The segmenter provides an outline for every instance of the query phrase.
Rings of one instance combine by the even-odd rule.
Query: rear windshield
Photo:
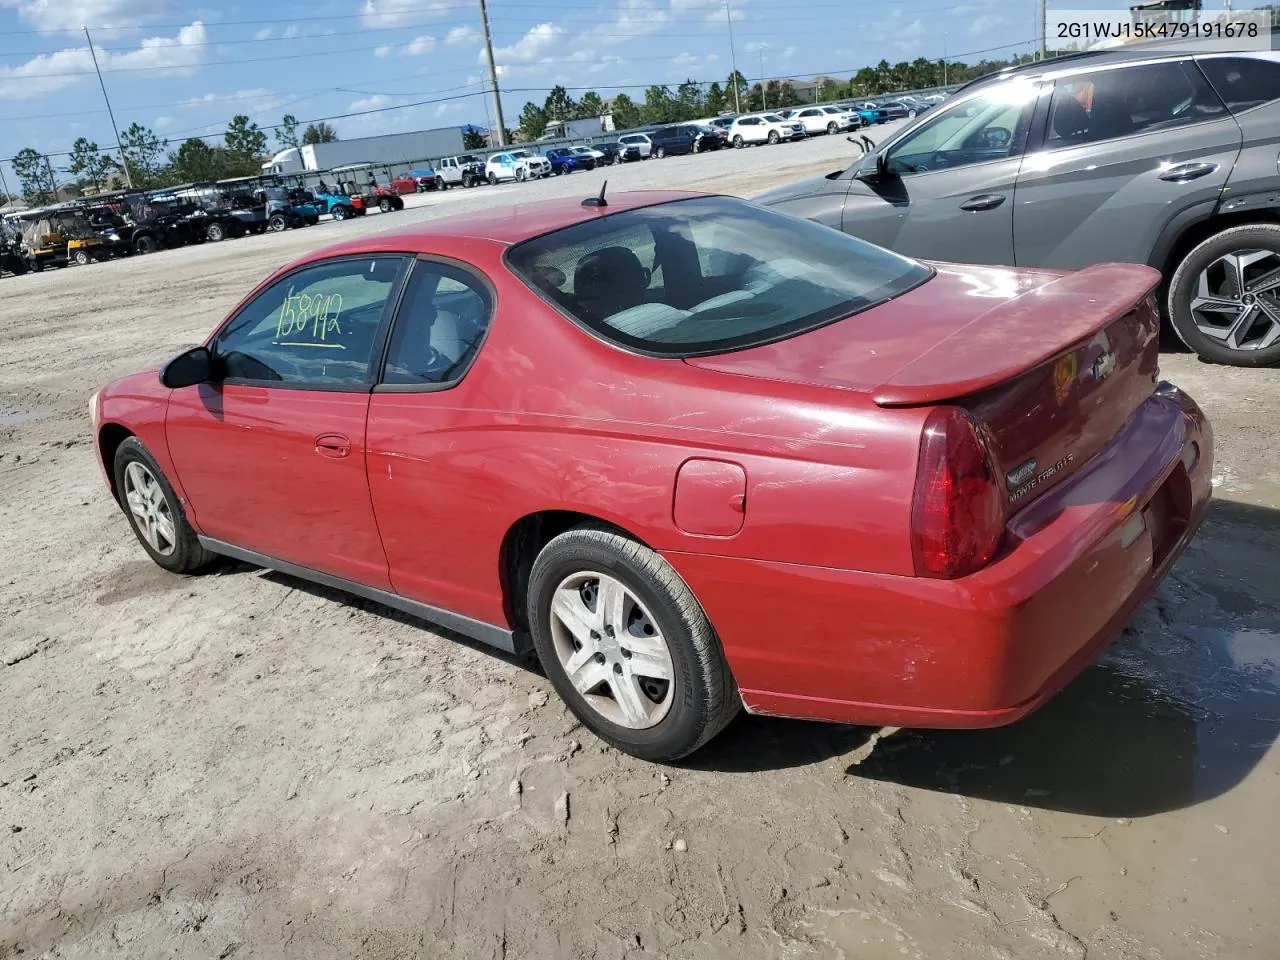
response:
[[[727,197],[700,197],[635,209],[594,219],[521,243],[507,253],[509,265],[522,279],[582,324],[610,341],[651,354],[682,357],[716,353],[772,342],[848,316],[908,291],[933,275],[925,265],[815,223]]]

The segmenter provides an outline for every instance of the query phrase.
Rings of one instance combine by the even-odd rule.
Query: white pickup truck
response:
[[[457,156],[442,158],[434,167],[437,183],[444,187],[460,185],[464,187],[476,186],[486,182],[485,173],[485,159],[470,155]]]

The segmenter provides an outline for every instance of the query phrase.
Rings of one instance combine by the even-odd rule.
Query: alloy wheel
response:
[[[569,681],[592,710],[615,725],[636,730],[654,727],[667,715],[673,702],[674,670],[668,642],[646,607],[620,580],[596,571],[581,571],[564,578],[554,592],[550,610],[550,632],[557,657]]]
[[[1191,315],[1197,329],[1206,336],[1221,342],[1231,350],[1250,351],[1265,349],[1280,342],[1280,253],[1271,250],[1252,249],[1231,252],[1216,259],[1199,274],[1190,304]]]
[[[165,494],[156,477],[144,463],[134,460],[125,468],[124,485],[125,499],[135,526],[152,549],[161,556],[171,556],[176,548],[177,542],[174,520]]]

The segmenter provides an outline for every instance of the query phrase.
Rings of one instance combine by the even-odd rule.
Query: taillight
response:
[[[989,563],[1000,547],[1004,528],[1004,507],[1002,495],[975,423],[961,408],[941,406],[928,417],[924,427],[912,509],[912,545],[917,575],[950,579],[969,575]]]

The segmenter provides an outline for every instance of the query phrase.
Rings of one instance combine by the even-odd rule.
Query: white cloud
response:
[[[470,26],[458,26],[451,29],[446,36],[445,42],[449,45],[459,45],[470,44],[476,42],[480,39],[480,35],[479,31]]]
[[[249,88],[227,93],[208,93],[202,96],[184,99],[178,102],[179,107],[190,109],[216,104],[249,100],[270,100],[274,95],[273,91],[267,88]]]
[[[291,39],[300,36],[300,31],[296,24],[291,24],[285,29],[281,35],[285,39]]]
[[[271,37],[273,33],[273,29],[269,27],[258,30],[254,35],[254,39],[260,41],[265,40]]]
[[[657,32],[672,21],[672,13],[655,5],[654,0],[619,0],[616,15],[612,22],[602,24],[584,32],[578,42],[589,47],[595,45],[611,45],[632,42],[644,35]]]
[[[793,45],[787,47],[783,52],[781,56],[783,60],[788,60],[795,56],[801,49],[797,46]]]
[[[59,30],[78,33],[86,26],[138,26],[163,14],[172,16],[173,0],[0,0],[0,7],[16,9],[20,19],[41,30]]]
[[[353,101],[349,106],[349,110],[355,112],[380,109],[391,105],[391,98],[383,94],[374,94]]]
[[[403,45],[386,45],[375,48],[374,55],[379,58],[386,58],[393,55],[408,56],[418,56],[433,51],[437,43],[436,38],[429,35],[422,35]]]
[[[744,48],[747,53],[757,53],[770,48],[770,44],[765,41],[753,41],[745,44]]]
[[[136,49],[121,53],[98,49],[98,62],[103,72],[144,70],[150,76],[170,76],[193,72],[204,59],[206,31],[203,24],[198,21],[181,29],[176,36],[143,38]],[[89,47],[83,46],[42,54],[16,66],[0,65],[0,99],[18,100],[39,98],[47,94],[72,86],[93,75],[94,66]]]
[[[162,132],[177,125],[178,121],[174,117],[163,116],[156,118],[151,127],[157,131]]]
[[[553,50],[568,33],[564,26],[549,22],[543,22],[531,28],[514,44],[496,49],[493,53],[496,61],[532,62],[543,58]],[[484,63],[484,54],[482,50],[480,59]]]
[[[969,30],[969,35],[980,35],[988,32],[1005,21],[999,16],[989,15],[982,15],[975,19]]]
[[[391,28],[416,24],[441,15],[450,9],[451,4],[442,0],[438,2],[424,2],[424,0],[365,0],[362,9],[362,24],[370,28]]]

